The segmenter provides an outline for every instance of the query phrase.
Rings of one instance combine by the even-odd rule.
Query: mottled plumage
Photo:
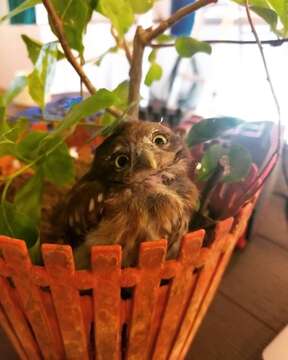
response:
[[[168,239],[168,259],[177,256],[180,239],[187,230],[188,225],[198,200],[198,192],[195,186],[188,176],[189,153],[180,137],[168,128],[158,123],[142,122],[128,122],[120,125],[114,133],[103,142],[96,150],[94,160],[90,170],[72,189],[68,194],[63,204],[60,221],[66,242],[73,246],[77,268],[89,267],[90,257],[90,246],[98,244],[120,244],[122,248],[123,266],[129,266],[137,264],[137,255],[140,242],[164,238]]]

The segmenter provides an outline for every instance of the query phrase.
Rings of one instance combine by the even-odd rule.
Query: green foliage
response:
[[[251,157],[249,153],[246,149],[239,145],[232,145],[228,148],[223,146],[220,144],[215,144],[210,146],[203,156],[201,160],[200,164],[197,168],[196,177],[198,181],[207,181],[214,173],[218,167],[221,160],[225,163],[224,173],[221,181],[226,182],[237,182],[243,180],[248,174],[252,161]]]
[[[226,131],[236,127],[244,122],[242,120],[237,118],[231,117],[220,117],[218,118],[211,118],[205,119],[194,125],[193,125],[188,134],[186,140],[187,146],[191,147],[198,144],[218,137]]]
[[[150,86],[151,86],[153,82],[161,79],[163,72],[163,70],[161,66],[156,62],[157,54],[157,50],[155,49],[153,49],[150,54],[149,53],[148,59],[151,65],[147,73],[144,81],[145,85]]]
[[[55,137],[51,137],[53,138],[48,138],[45,144],[45,151],[41,160],[41,168],[46,179],[56,185],[61,186],[68,184],[73,182],[75,175],[73,160],[70,155],[68,148],[61,138]]]
[[[96,112],[103,109],[107,108],[114,104],[118,99],[116,95],[112,92],[105,89],[99,89],[95,94],[86,99],[80,103],[75,105],[65,117],[58,127],[54,132],[54,133],[58,135],[62,134],[66,130],[71,129],[75,125],[82,119],[92,115]]]
[[[288,32],[288,1],[286,0],[269,0],[269,4],[270,4],[277,14],[283,26],[283,28],[281,32],[283,36],[287,36]]]
[[[22,90],[26,87],[27,83],[27,78],[24,76],[17,76],[11,84],[7,91],[6,91],[2,97],[2,102],[4,106],[6,106],[10,104],[14,99],[16,96],[20,94]]]
[[[21,91],[28,85],[30,94],[36,103],[43,109],[50,89],[57,61],[66,57],[58,48],[59,42],[44,44],[25,35],[22,35],[30,59],[35,67],[28,77],[17,77],[4,95],[0,96],[0,156],[11,155],[19,160],[22,167],[13,174],[8,177],[2,193],[2,200],[0,204],[0,234],[5,234],[26,240],[27,244],[31,249],[31,255],[36,257],[39,247],[39,239],[38,228],[40,220],[42,194],[45,180],[59,186],[73,183],[75,175],[74,168],[65,139],[80,121],[100,111],[105,111],[101,119],[103,127],[101,132],[104,137],[111,134],[133,104],[128,103],[129,81],[124,81],[112,91],[101,89],[71,109],[57,128],[47,133],[32,131],[28,127],[27,119],[19,119],[15,122],[8,122],[6,118],[6,108]],[[116,31],[121,40],[133,24],[136,14],[142,14],[150,10],[156,1],[154,0],[50,0],[63,24],[63,32],[69,46],[78,52],[78,62],[84,61],[84,53],[83,37],[93,12],[97,11],[106,17]],[[247,175],[251,164],[251,157],[245,149],[237,145],[226,147],[218,144],[210,146],[203,156],[197,175],[198,180],[207,181],[214,174],[220,163],[225,165],[221,181],[228,182],[240,181]],[[249,7],[265,20],[276,34],[284,35],[288,34],[288,0],[249,0]],[[243,120],[226,117],[207,119],[193,126],[186,139],[189,146],[216,138],[224,132],[240,124]],[[154,39],[155,43],[162,44],[175,41],[176,50],[181,57],[190,57],[199,52],[211,54],[211,48],[209,44],[187,37],[174,38],[169,35],[163,34]],[[162,68],[157,62],[157,50],[153,49],[149,56],[150,67],[145,78],[145,84],[149,86],[162,77]],[[7,201],[8,189],[14,178],[28,170],[31,174],[14,198],[14,203]],[[0,19],[0,22],[42,2],[40,0],[26,0],[19,7]],[[124,114],[121,118],[117,118],[104,109],[116,105]],[[100,65],[106,55],[120,50],[117,44],[98,57],[96,64]],[[245,0],[234,0],[243,5]],[[101,41],[101,37],[95,41]]]
[[[43,174],[39,171],[26,182],[18,191],[14,199],[14,203],[18,212],[24,214],[32,219],[34,219],[36,224],[40,221],[40,211],[41,197],[43,189]]]
[[[33,246],[37,240],[39,235],[38,232],[37,225],[34,220],[27,215],[22,213],[18,211],[15,205],[11,203],[6,201],[2,201],[0,205],[0,234],[3,235],[11,236],[16,238],[25,240],[28,247]]]
[[[7,91],[2,95],[0,97],[0,128],[1,136],[3,136],[3,132],[9,130],[9,128],[6,121],[6,109],[7,107],[22,90],[26,87],[27,83],[27,78],[24,76],[18,76],[20,77],[16,77],[9,87]]]
[[[134,16],[130,1],[128,0],[99,0],[96,9],[99,12],[110,20],[113,26],[117,31],[121,38],[129,29],[134,21]]]
[[[35,65],[37,60],[44,45],[39,41],[31,38],[24,34],[22,34],[21,37],[25,44],[28,52],[28,56],[33,64]],[[65,56],[62,51],[57,50],[57,60],[61,60],[65,58]]]
[[[43,1],[39,0],[26,0],[20,5],[16,8],[14,9],[6,15],[0,18],[0,22],[2,22],[14,16],[19,14],[28,9],[36,5],[41,3]]]
[[[58,54],[57,49],[57,43],[51,43],[44,45],[41,49],[34,68],[33,72],[28,76],[28,82],[29,90],[30,94],[33,99],[43,110],[45,106],[45,98],[49,91],[51,86],[55,71]]]
[[[263,18],[266,23],[270,25],[272,31],[273,31],[278,35],[283,36],[287,36],[288,32],[288,4],[287,0],[250,0],[249,3],[250,9],[258,15]],[[245,6],[245,0],[232,0],[239,4]],[[280,28],[278,27],[278,21],[280,24]]]
[[[199,52],[203,52],[209,54],[211,54],[212,50],[211,46],[208,43],[200,41],[197,40],[189,37],[180,37],[176,39],[176,41],[175,46],[176,50],[181,57],[191,57],[195,54]]]
[[[78,1],[72,0],[51,0],[58,15],[61,19],[63,23],[63,30],[68,43],[70,47],[78,51],[82,55],[84,50],[83,41],[83,34],[85,33],[87,26],[92,14],[94,3],[93,1],[85,0]],[[51,29],[55,32],[55,30],[50,22]]]
[[[259,7],[255,6],[251,6],[251,10],[253,11],[259,16],[264,19],[266,23],[267,23],[271,26],[271,30],[275,32],[276,30],[277,25],[278,17],[276,12],[269,8]]]
[[[162,68],[158,63],[154,62],[151,65],[145,78],[145,83],[147,86],[151,86],[153,82],[161,79],[163,72]]]
[[[137,14],[142,14],[146,12],[152,8],[154,4],[155,0],[129,0],[129,1],[134,13]]]

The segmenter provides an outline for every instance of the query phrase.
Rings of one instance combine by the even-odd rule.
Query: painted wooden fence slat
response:
[[[19,241],[13,241],[7,239],[2,242],[3,248],[1,248],[5,260],[13,270],[12,276],[11,276],[25,314],[28,319],[43,355],[44,359],[51,360],[60,360],[59,351],[49,321],[48,317],[45,310],[40,293],[40,289],[34,285],[31,277],[32,271],[32,265],[25,242]]]
[[[128,331],[129,335],[127,357],[130,360],[148,359],[149,349],[147,345],[150,338],[151,323],[156,302],[157,289],[159,289],[161,268],[165,258],[167,242],[163,240],[156,243],[158,244],[153,244],[153,242],[142,243],[140,247],[140,253],[138,265],[142,272],[140,282],[136,285],[133,298],[132,311],[132,316]]]
[[[0,301],[6,316],[12,324],[19,341],[23,346],[27,355],[29,354],[31,360],[40,360],[41,358],[39,348],[36,342],[31,333],[29,326],[27,322],[20,306],[15,300],[13,295],[12,290],[6,279],[5,280],[1,275],[0,280],[0,286],[1,292]]]
[[[88,348],[82,311],[81,310],[79,290],[75,287],[74,282],[75,266],[71,247],[69,246],[49,244],[44,244],[42,247],[42,253],[46,269],[50,277],[50,286],[60,328],[67,360],[88,360]]]
[[[94,306],[94,319],[96,358],[98,360],[116,360],[120,359],[121,322],[121,299],[120,295],[121,285],[121,247],[117,245],[115,246],[97,246],[92,249],[92,269],[95,280],[93,292]]]
[[[197,257],[201,248],[204,235],[204,231],[201,230],[192,234],[186,235],[182,242],[182,248],[181,246],[179,261],[181,264],[180,270],[172,281],[168,298],[159,334],[153,354],[153,360],[159,360],[166,359],[173,344],[173,340],[176,334],[181,321],[184,314],[185,308],[194,284],[193,267],[193,263]]]

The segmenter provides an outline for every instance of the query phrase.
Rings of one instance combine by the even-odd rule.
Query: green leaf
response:
[[[17,211],[28,216],[33,219],[38,223],[40,219],[41,207],[41,203],[43,187],[43,176],[40,171],[38,172],[28,180],[17,192],[14,201]]]
[[[40,146],[47,134],[43,132],[39,132],[35,131],[34,132],[30,132],[26,137],[17,144],[17,152],[19,157],[24,161],[28,162],[32,161],[36,159],[39,153]]]
[[[24,34],[22,34],[21,37],[25,44],[28,52],[28,56],[34,65],[35,65],[36,62],[38,58],[42,48],[44,45],[44,44],[37,40],[31,38]],[[57,59],[58,61],[64,59],[65,57],[64,53],[58,50],[57,51]]]
[[[23,117],[18,117],[20,118],[17,118],[16,122],[12,124],[11,122],[10,127],[4,134],[3,134],[5,138],[10,140],[14,142],[16,142],[21,134],[28,129],[29,121],[27,118]],[[1,136],[0,138],[1,140]]]
[[[10,104],[17,95],[26,87],[27,83],[27,77],[25,76],[19,76],[14,79],[14,80],[2,97],[3,104],[6,106]]]
[[[28,216],[19,212],[14,205],[8,202],[4,202],[0,204],[0,234],[15,237],[15,238],[25,240],[28,248],[33,246],[37,240],[39,235],[35,219]]]
[[[29,253],[32,263],[36,265],[43,265],[43,261],[41,253],[41,245],[40,236],[39,236],[36,242],[28,249],[29,251]]]
[[[159,43],[160,44],[166,43],[168,42],[172,42],[174,39],[175,38],[171,35],[167,34],[162,34],[158,36],[155,40],[155,42]]]
[[[93,114],[98,111],[109,107],[119,101],[118,97],[112,92],[105,89],[99,89],[95,94],[89,97],[80,103],[73,106],[74,107],[70,110],[61,123],[54,131],[55,134],[60,134],[64,131],[71,128],[75,125],[82,119]]]
[[[148,61],[151,63],[155,62],[156,61],[157,53],[158,52],[157,49],[153,49],[150,53],[148,57]]]
[[[62,19],[64,33],[70,47],[76,50],[82,55],[84,49],[83,42],[83,35],[86,30],[89,21],[91,17],[92,11],[91,7],[95,3],[85,0],[51,0],[58,15]],[[52,25],[50,20],[50,25],[55,34],[55,31]]]
[[[117,31],[121,38],[130,28],[134,21],[134,16],[132,8],[129,0],[99,0],[97,6],[96,10],[109,19]]]
[[[41,3],[43,1],[39,0],[26,0],[20,5],[4,16],[0,18],[0,23],[14,16],[19,14],[28,9],[35,6],[36,5]]]
[[[251,6],[251,10],[253,11],[259,16],[264,19],[266,23],[268,23],[271,27],[272,30],[276,30],[277,23],[278,19],[276,12],[271,9],[267,8],[259,7],[255,6]]]
[[[145,84],[150,87],[153,82],[161,79],[163,71],[161,66],[158,64],[154,62],[151,65],[145,78]]]
[[[240,145],[234,144],[228,149],[227,156],[229,160],[230,173],[227,175],[223,177],[223,181],[229,183],[233,182],[237,182],[245,179],[247,176],[249,172],[252,162],[251,156],[247,149]]]
[[[248,174],[252,161],[250,153],[243,147],[239,145],[235,144],[231,145],[229,148],[225,148],[220,144],[216,144],[209,147],[202,157],[200,165],[196,171],[196,177],[198,181],[207,181],[213,174],[218,166],[220,160],[225,158],[225,162],[227,166],[224,170],[223,177],[221,181],[226,182],[237,182],[243,180]]]
[[[216,169],[218,165],[218,163],[221,157],[226,154],[226,152],[222,145],[218,144],[213,144],[215,145],[210,146],[204,154],[201,160],[201,166],[197,167],[196,173],[196,177],[198,181],[206,181],[209,179]]]
[[[114,91],[113,89],[113,94],[117,97],[117,101],[115,104],[118,108],[122,110],[126,110],[128,106],[129,87],[129,81],[127,80],[125,80],[118,85]]]
[[[45,100],[48,93],[50,89],[54,76],[56,67],[57,57],[57,43],[51,43],[44,45],[41,49],[39,56],[37,60],[33,71],[28,78],[29,92],[34,101],[44,110],[45,104]]]
[[[284,36],[286,36],[288,33],[288,1],[286,0],[268,0],[268,2],[272,7],[275,11],[279,17],[282,23],[284,28],[283,31]]]
[[[175,46],[178,53],[181,57],[191,57],[195,54],[199,52],[203,52],[209,54],[211,54],[212,50],[211,46],[208,43],[200,41],[197,40],[189,37],[180,37],[176,39],[176,41]]]
[[[239,118],[229,117],[221,117],[217,118],[212,118],[204,119],[198,123],[192,126],[186,138],[187,147],[191,147],[202,142],[216,138],[223,134],[226,131],[236,127],[245,122]]]
[[[53,137],[48,140],[45,144],[45,155],[41,162],[41,168],[45,177],[50,181],[58,186],[62,186],[68,183],[72,183],[74,179],[75,175],[74,166],[74,162],[72,158],[69,153],[69,149],[62,139],[58,137]]]
[[[134,13],[137,14],[142,14],[146,12],[152,8],[154,4],[154,0],[129,0],[130,3],[132,7]]]
[[[17,157],[18,153],[17,152],[17,147],[15,143],[9,140],[4,140],[0,142],[0,157],[8,155]]]

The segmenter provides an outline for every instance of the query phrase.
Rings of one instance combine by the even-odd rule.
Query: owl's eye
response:
[[[115,165],[117,169],[124,169],[129,163],[129,157],[127,155],[121,154],[122,155],[118,155],[115,159]]]
[[[155,143],[155,144],[160,146],[163,145],[167,144],[168,140],[164,135],[158,134],[156,135],[155,135],[153,139],[153,143]]]

